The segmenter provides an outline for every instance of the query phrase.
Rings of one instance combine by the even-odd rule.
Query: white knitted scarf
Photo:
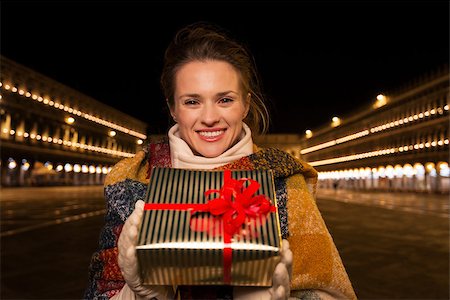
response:
[[[232,162],[253,153],[253,143],[250,129],[244,122],[243,129],[239,142],[219,156],[212,158],[208,158],[196,155],[193,152],[187,143],[179,137],[179,128],[178,123],[171,127],[168,133],[172,166],[173,168],[192,169],[212,169]]]

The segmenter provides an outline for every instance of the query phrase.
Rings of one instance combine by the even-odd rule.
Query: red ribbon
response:
[[[224,170],[224,184],[220,190],[212,189],[205,192],[206,197],[216,193],[220,194],[217,198],[210,200],[205,204],[179,204],[145,203],[144,210],[187,210],[191,212],[191,215],[197,212],[208,212],[220,220],[223,225],[224,247],[224,257],[223,261],[224,271],[224,282],[229,284],[231,281],[231,271],[232,257],[231,240],[233,235],[238,233],[244,223],[246,218],[256,219],[265,217],[270,212],[276,212],[276,207],[272,205],[265,195],[252,195],[259,189],[260,185],[256,180],[244,178],[238,180],[231,178],[231,170]],[[210,232],[209,226],[203,226],[203,221],[199,226],[193,225],[191,221],[191,228],[196,231]],[[247,187],[243,185],[248,181],[249,183]]]

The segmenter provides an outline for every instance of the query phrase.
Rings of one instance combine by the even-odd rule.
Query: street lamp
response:
[[[337,127],[338,126],[341,124],[341,119],[337,117],[333,117],[332,120],[331,126],[333,127]]]
[[[309,129],[305,131],[306,138],[308,138],[308,139],[312,137],[313,134],[311,130],[309,130]]]
[[[376,109],[381,107],[387,104],[387,97],[385,95],[381,94],[380,94],[375,98],[377,99],[373,106]]]
[[[72,117],[66,117],[65,120],[66,123],[69,124],[69,125],[74,123],[75,121],[76,120]]]

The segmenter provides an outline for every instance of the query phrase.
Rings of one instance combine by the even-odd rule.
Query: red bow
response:
[[[212,194],[216,193],[220,194],[217,198],[207,201],[208,211],[214,216],[222,218],[223,224],[223,228],[225,232],[231,236],[239,232],[247,217],[255,219],[259,217],[265,217],[267,213],[276,211],[276,207],[272,205],[265,195],[252,195],[259,189],[260,185],[256,180],[244,178],[238,180],[231,178],[231,170],[224,170],[224,184],[220,190],[212,189],[205,192],[205,196],[208,197]],[[208,231],[209,229],[204,226],[195,226],[197,231]],[[249,183],[247,187],[243,186],[247,180]]]

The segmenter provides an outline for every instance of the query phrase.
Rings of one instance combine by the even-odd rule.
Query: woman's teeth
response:
[[[209,132],[201,131],[199,133],[200,135],[206,137],[215,137],[220,135],[225,131],[221,130],[219,131],[207,131]]]

